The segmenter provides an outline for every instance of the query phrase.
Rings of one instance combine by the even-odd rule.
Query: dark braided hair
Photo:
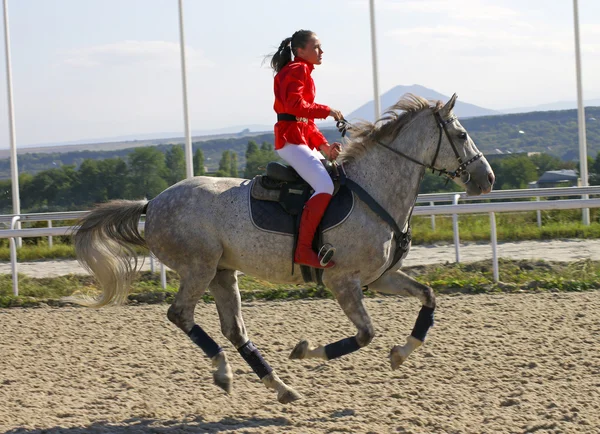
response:
[[[270,65],[276,74],[288,63],[292,60],[292,54],[291,50],[292,48],[295,56],[297,53],[297,48],[305,48],[307,43],[314,34],[314,32],[307,30],[297,30],[292,36],[287,38],[282,41],[276,53],[271,58]],[[291,49],[290,48],[290,43],[291,43]]]

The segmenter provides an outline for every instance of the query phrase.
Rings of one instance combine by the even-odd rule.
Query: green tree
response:
[[[253,140],[248,141],[245,157],[247,161],[250,158],[255,154],[259,152],[259,148],[257,144],[254,140]]]
[[[232,151],[231,154],[230,159],[230,163],[229,176],[237,178],[239,176],[238,169],[238,160],[237,153],[236,153]]]
[[[529,158],[525,155],[514,156],[498,161],[492,167],[496,176],[496,180],[495,185],[499,187],[499,189],[513,189],[526,188],[528,183],[538,179],[537,168]]]
[[[22,191],[24,196],[30,197],[32,201],[30,204],[34,210],[62,209],[69,208],[74,204],[72,190],[78,181],[74,165],[66,165],[61,167],[42,171],[35,175],[31,182],[24,186]]]
[[[559,170],[565,168],[564,162],[557,157],[544,153],[540,153],[542,154],[532,155],[530,158],[531,162],[537,167],[537,171],[538,177],[547,171],[554,170]]]
[[[259,174],[263,173],[264,169],[269,162],[278,160],[279,159],[273,148],[272,144],[264,142],[258,152],[252,152],[246,162],[246,167],[244,173],[244,178],[250,179]]]
[[[86,159],[81,164],[77,173],[77,178],[78,182],[73,187],[73,200],[75,204],[88,205],[106,201],[106,197],[105,190],[102,185],[100,175],[99,165],[97,160]]]
[[[165,162],[166,170],[164,178],[170,186],[186,178],[186,169],[185,154],[182,146],[174,145],[165,153]]]
[[[99,180],[105,193],[106,200],[119,199],[127,197],[127,181],[129,178],[129,171],[126,162],[120,158],[111,158],[99,161],[98,165],[99,173],[100,171]]]
[[[205,158],[203,152],[201,148],[197,149],[194,155],[193,161],[194,173],[195,176],[204,176],[205,174]]]
[[[128,155],[129,169],[129,178],[128,193],[130,198],[141,198],[145,197],[149,199],[154,197],[168,187],[167,183],[161,176],[165,170],[165,155],[154,147],[140,147],[135,149]]]
[[[223,151],[221,159],[219,163],[219,168],[215,176],[220,177],[227,177],[231,176],[230,172],[231,166],[231,153],[228,149],[227,151]]]

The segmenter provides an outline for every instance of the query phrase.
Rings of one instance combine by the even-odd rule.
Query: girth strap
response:
[[[406,250],[410,239],[410,226],[406,232],[403,232],[389,213],[365,190],[355,182],[347,177],[344,170],[340,170],[340,183],[347,186],[352,191],[377,215],[383,220],[392,228],[396,245],[393,260],[384,272],[384,273],[390,270],[400,259]]]

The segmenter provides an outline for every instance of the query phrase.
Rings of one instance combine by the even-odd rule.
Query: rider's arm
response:
[[[331,110],[328,106],[320,104],[307,102],[304,98],[304,88],[310,78],[310,73],[307,66],[299,63],[300,64],[290,65],[290,70],[286,78],[285,89],[285,103],[286,111],[291,114],[300,117],[326,119],[330,114]]]

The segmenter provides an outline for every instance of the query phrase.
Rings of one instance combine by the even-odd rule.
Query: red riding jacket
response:
[[[276,74],[274,81],[274,92],[275,96],[274,109],[277,114],[287,113],[302,118],[306,118],[306,122],[302,121],[278,121],[274,126],[275,138],[275,149],[281,149],[286,143],[297,144],[306,144],[312,149],[317,149],[327,141],[314,123],[314,118],[324,119],[329,116],[330,110],[328,106],[314,103],[315,95],[315,86],[311,75],[314,65],[310,64],[301,58],[297,58],[285,66]]]

